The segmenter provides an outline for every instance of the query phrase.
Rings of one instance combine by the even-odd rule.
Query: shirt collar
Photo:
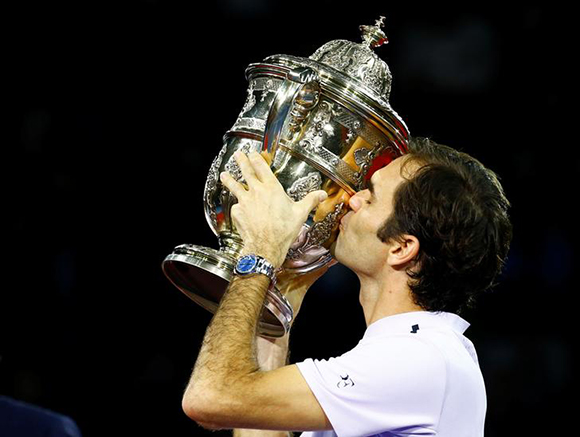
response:
[[[448,328],[462,335],[470,324],[462,318],[454,313],[442,312],[414,311],[416,312],[407,312],[385,317],[377,320],[367,327],[363,338],[372,337],[386,333],[412,333],[422,329],[442,328]]]

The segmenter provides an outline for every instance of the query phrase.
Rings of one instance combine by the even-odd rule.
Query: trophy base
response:
[[[172,253],[166,257],[162,264],[163,271],[167,278],[181,291],[195,302],[210,312],[215,313],[232,277],[235,261],[232,257],[221,251],[205,247],[188,244],[184,244],[176,247]],[[258,330],[260,335],[276,338],[284,336],[289,330],[293,315],[293,309],[285,297],[275,288],[270,288],[267,293],[258,326]]]

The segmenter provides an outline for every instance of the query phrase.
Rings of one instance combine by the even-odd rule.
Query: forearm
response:
[[[255,346],[258,318],[261,311],[270,280],[265,275],[257,275],[247,278],[233,277],[231,282],[206,332],[186,393],[194,393],[203,395],[206,390],[236,390],[235,383],[239,383],[245,377],[259,370]]]
[[[274,431],[262,430],[240,429],[233,429],[233,437],[292,437],[294,433],[287,431]]]
[[[261,370],[266,371],[273,370],[286,365],[289,363],[289,334],[279,338],[266,338],[258,336],[256,339],[257,349],[257,359]],[[287,431],[255,430],[251,429],[233,429],[233,437],[292,437],[294,433]]]

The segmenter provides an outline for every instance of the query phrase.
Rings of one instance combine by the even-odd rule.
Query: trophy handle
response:
[[[316,107],[320,99],[320,78],[317,72],[307,67],[301,67],[289,71],[285,80],[278,91],[269,111],[264,132],[263,149],[273,157],[282,138],[291,142],[298,136],[310,111]]]
[[[317,106],[320,100],[321,94],[320,77],[318,73],[309,67],[301,67],[290,70],[287,74],[286,78],[280,87],[270,108],[266,122],[263,141],[263,150],[268,152],[273,160],[280,145],[287,151],[293,151],[292,145],[298,142],[303,135],[303,128],[306,124],[308,117]],[[310,265],[296,267],[296,260],[292,261],[295,252],[292,247],[282,268],[299,273],[306,273],[316,269],[325,264],[333,261],[332,255],[325,249],[321,252],[313,247],[309,256],[318,257],[318,261]],[[330,231],[329,220],[336,220],[336,214],[331,213],[319,223],[310,225],[304,224],[301,231],[302,239],[306,238],[307,231],[316,226],[316,233],[320,236]],[[302,245],[307,244],[303,241],[300,246],[299,256],[304,254]],[[341,212],[343,203],[338,207]],[[300,235],[297,240],[301,239]]]

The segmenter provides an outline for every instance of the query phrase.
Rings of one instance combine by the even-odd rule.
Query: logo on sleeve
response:
[[[340,388],[342,388],[355,385],[353,380],[350,378],[348,374],[345,376],[340,375],[341,380],[337,383],[337,387]]]
[[[416,324],[412,326],[412,331],[411,329],[410,333],[414,333],[415,334],[419,330],[419,326],[420,325]]]

